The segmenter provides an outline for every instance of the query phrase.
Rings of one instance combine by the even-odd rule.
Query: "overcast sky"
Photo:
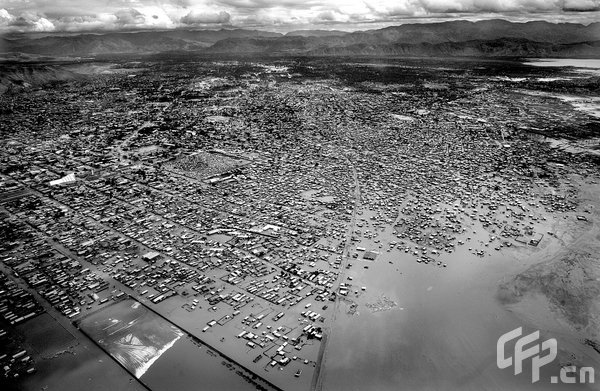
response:
[[[349,31],[375,28],[408,23],[462,19],[473,20],[502,18],[514,21],[543,20],[554,22],[578,22],[586,24],[600,20],[600,0],[48,0],[0,0],[0,32],[15,31],[81,31],[184,28],[193,27],[217,29],[235,27],[260,29],[283,32],[298,29],[339,29]]]

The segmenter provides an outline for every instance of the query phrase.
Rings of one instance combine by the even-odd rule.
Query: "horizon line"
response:
[[[0,31],[0,37],[6,36],[63,35],[79,35],[90,34],[99,35],[115,33],[132,33],[155,32],[186,31],[226,31],[239,30],[263,32],[285,35],[295,32],[312,31],[316,31],[339,32],[347,34],[377,30],[393,27],[399,27],[405,25],[430,24],[437,24],[457,22],[477,23],[481,22],[500,21],[507,22],[513,24],[544,23],[559,25],[578,25],[586,27],[595,24],[600,24],[600,21],[590,21],[589,23],[568,21],[551,21],[540,19],[535,19],[520,21],[516,21],[505,18],[494,17],[492,18],[483,18],[476,20],[465,18],[447,18],[437,21],[436,18],[416,18],[407,20],[407,22],[385,24],[385,22],[377,21],[368,21],[360,23],[365,25],[372,24],[382,24],[386,26],[370,29],[363,29],[359,28],[355,29],[343,30],[341,26],[334,28],[328,28],[324,26],[301,27],[304,25],[286,25],[292,28],[287,31],[283,32],[280,30],[287,26],[277,26],[280,28],[274,28],[267,26],[220,25],[219,27],[203,26],[179,26],[171,28],[155,28],[147,26],[138,28],[116,29],[96,29],[84,30],[28,31]],[[293,28],[295,26],[299,28]]]

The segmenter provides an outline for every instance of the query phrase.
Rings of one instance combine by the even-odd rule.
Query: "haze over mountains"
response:
[[[235,29],[229,30],[181,30],[69,34],[50,34],[40,37],[19,34],[4,36],[0,42],[0,52],[52,56],[89,56],[120,53],[153,53],[179,51],[191,51],[203,53],[247,54],[340,55],[394,55],[417,56],[552,57],[577,57],[600,58],[600,22],[587,25],[569,23],[557,24],[541,21],[515,23],[502,20],[489,20],[477,22],[462,21],[422,24],[407,24],[375,30],[347,33],[342,31],[310,30],[295,31],[285,34],[264,31]]]

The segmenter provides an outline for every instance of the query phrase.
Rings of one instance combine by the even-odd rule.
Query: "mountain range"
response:
[[[475,22],[464,21],[418,24],[406,24],[374,30],[351,32],[320,30],[301,30],[283,34],[265,31],[237,29],[205,30],[182,30],[64,34],[48,34],[41,36],[22,34],[8,34],[0,38],[0,53],[54,56],[89,56],[124,53],[138,54],[183,51],[215,54],[324,55],[391,55],[414,56],[473,56],[496,57],[567,57],[600,58],[600,22],[587,25],[571,23],[556,24],[543,21],[516,23],[503,20],[488,20]]]

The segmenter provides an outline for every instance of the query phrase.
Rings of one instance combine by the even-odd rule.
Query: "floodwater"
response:
[[[541,91],[530,91],[524,90],[520,92],[522,92],[530,95],[539,96],[545,96],[555,98],[567,103],[571,105],[575,110],[587,113],[589,115],[600,119],[600,97],[590,96],[581,96],[552,93]]]
[[[86,338],[81,342],[46,312],[18,326],[18,331],[24,335],[26,344],[31,347],[31,352],[35,362],[36,374],[22,379],[22,390],[101,391],[107,390],[116,391],[141,391],[146,389],[137,382],[126,372],[93,343],[88,342]]]
[[[124,300],[91,315],[81,321],[81,328],[85,331],[113,357],[139,379],[153,364],[183,336],[183,332],[166,321],[149,311],[139,303],[133,300]]]
[[[534,66],[543,67],[572,67],[581,72],[590,73],[600,75],[600,59],[529,59],[531,60],[523,64]]]
[[[235,373],[236,367],[226,362],[221,356],[208,350],[205,346],[195,341],[183,331],[149,310],[135,300],[124,300],[92,314],[81,320],[80,327],[115,359],[125,367],[153,391],[170,390],[212,390],[217,389],[240,390],[253,390],[257,388]]]
[[[487,254],[481,258],[468,251],[468,247],[479,248],[491,237],[482,229],[477,229],[477,233],[453,254],[444,253],[438,259],[448,264],[446,268],[416,262],[414,258],[402,251],[382,251],[374,263],[355,259],[347,275],[352,277],[354,286],[348,297],[358,303],[357,314],[348,314],[349,305],[340,304],[326,351],[322,390],[412,390],[531,390],[564,389],[563,385],[549,384],[550,377],[560,374],[559,359],[541,369],[541,382],[531,384],[531,367],[523,367],[523,373],[515,376],[510,368],[499,370],[496,363],[496,346],[500,335],[522,326],[524,336],[541,328],[541,339],[558,338],[560,361],[565,362],[574,350],[579,355],[576,338],[564,326],[553,319],[541,298],[533,304],[530,319],[521,318],[499,302],[497,296],[498,285],[505,279],[539,261],[525,256],[514,248],[498,252],[485,246]],[[376,302],[382,295],[398,304],[385,311],[372,312],[365,304]],[[389,228],[378,237],[383,242],[394,239]],[[363,240],[359,245],[377,249],[377,244]],[[586,389],[587,385],[574,385],[573,389]],[[506,351],[511,352],[515,343],[507,345]]]
[[[257,386],[254,386],[235,373],[235,367],[230,364],[226,366],[227,362],[222,359],[218,354],[211,351],[205,347],[197,344],[187,336],[178,340],[174,345],[158,358],[150,370],[145,373],[141,380],[153,390],[157,391],[164,390],[192,391],[203,390],[255,390]]]

